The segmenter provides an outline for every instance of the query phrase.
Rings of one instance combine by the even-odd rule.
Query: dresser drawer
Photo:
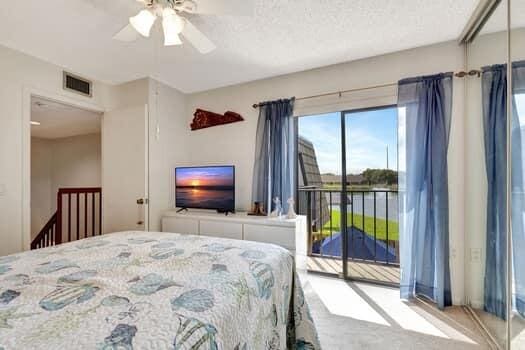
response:
[[[270,243],[274,244],[279,245],[289,250],[295,250],[295,228],[282,227],[276,226],[256,225],[248,224],[244,224],[244,239],[247,240],[266,243]]]
[[[242,224],[238,223],[233,223],[221,221],[209,220],[200,220],[200,229],[199,234],[203,235],[224,238],[243,240],[242,231]]]
[[[199,235],[199,221],[195,219],[184,218],[166,217],[162,217],[162,231],[167,232],[185,234],[190,234]]]

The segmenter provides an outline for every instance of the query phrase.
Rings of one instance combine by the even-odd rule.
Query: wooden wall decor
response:
[[[237,113],[228,111],[222,115],[220,114],[200,109],[196,109],[194,114],[194,118],[191,124],[191,130],[196,130],[226,124],[242,121],[244,121],[243,117]]]

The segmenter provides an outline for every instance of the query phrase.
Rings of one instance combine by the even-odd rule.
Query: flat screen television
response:
[[[221,212],[234,212],[235,208],[235,166],[202,166],[200,167],[178,167],[175,169],[176,199],[176,207],[181,208],[212,209]]]

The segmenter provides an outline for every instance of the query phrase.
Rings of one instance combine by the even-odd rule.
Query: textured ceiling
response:
[[[459,35],[479,0],[256,0],[254,17],[212,16],[195,16],[191,20],[216,43],[218,50],[203,56],[189,45],[165,48],[160,45],[162,39],[157,31],[150,40],[142,39],[134,43],[113,42],[112,36],[127,23],[128,17],[136,13],[140,5],[134,0],[25,0],[21,1],[3,1],[0,12],[0,44],[35,56],[91,78],[111,83],[119,83],[147,76],[156,78],[184,92],[194,92],[328,65],[455,39]]]
[[[31,102],[31,120],[42,123],[39,125],[31,125],[31,136],[36,137],[51,139],[82,135],[96,133],[100,133],[101,127],[101,114],[85,110],[40,98],[33,98]]]

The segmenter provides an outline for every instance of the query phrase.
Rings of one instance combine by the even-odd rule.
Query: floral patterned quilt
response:
[[[293,255],[286,250],[274,245],[243,241],[167,233],[123,232],[110,234],[0,258],[0,350],[23,349],[163,349],[248,350],[271,349],[320,349],[315,328],[294,269]]]

